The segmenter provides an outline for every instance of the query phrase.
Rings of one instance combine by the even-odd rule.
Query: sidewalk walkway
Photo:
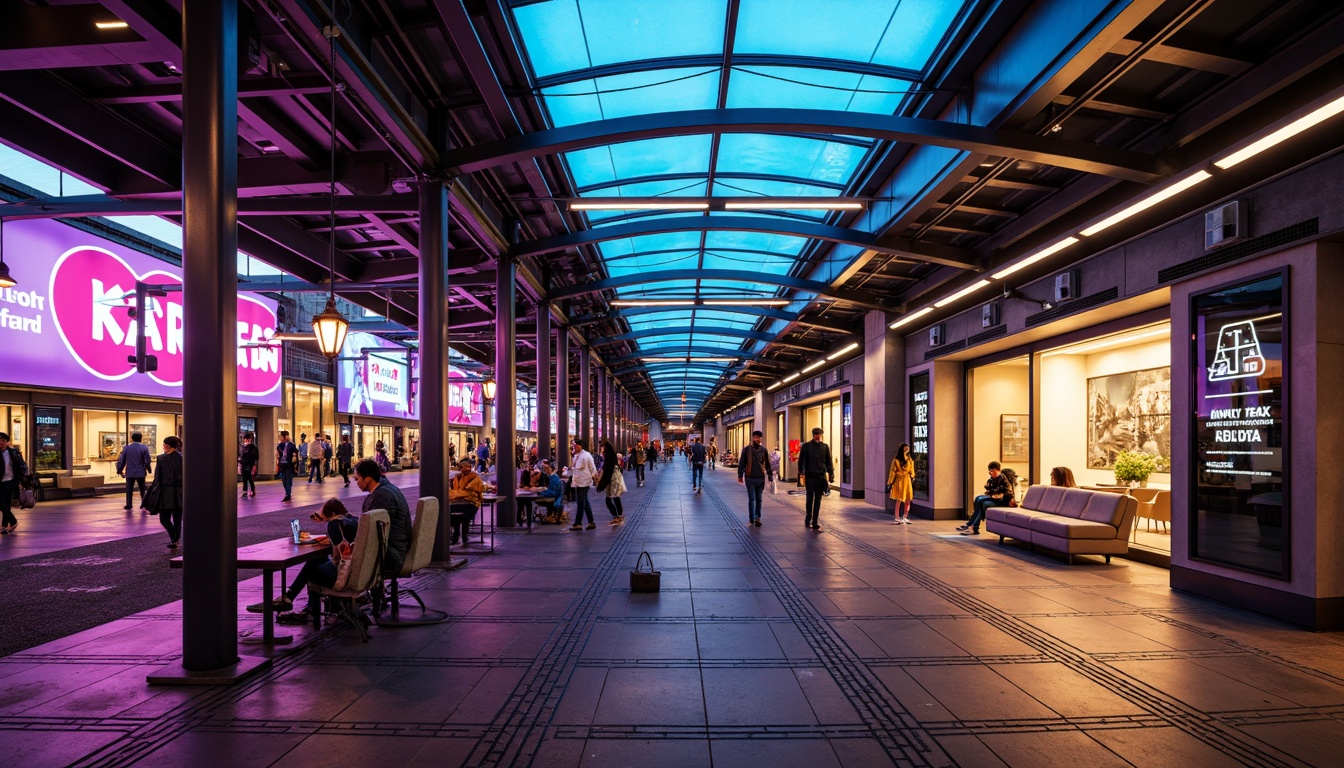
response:
[[[625,496],[628,524],[611,528],[597,499],[598,530],[577,532],[551,525],[503,537],[495,554],[476,556],[468,567],[418,579],[425,601],[452,614],[451,624],[405,629],[375,628],[367,645],[351,632],[326,632],[302,647],[281,652],[272,670],[237,687],[203,690],[149,688],[146,671],[177,659],[181,608],[176,603],[0,660],[0,742],[14,765],[447,766],[1032,766],[1338,766],[1344,742],[1344,636],[1301,631],[1249,613],[1170,591],[1166,572],[1140,563],[1081,557],[1075,566],[986,537],[955,537],[951,521],[898,526],[871,506],[830,496],[823,505],[821,534],[802,529],[801,496],[766,496],[763,527],[745,527],[745,495],[732,472],[706,473],[706,494],[693,496],[685,464],[673,461]],[[645,549],[663,574],[660,594],[630,594],[626,572]]]

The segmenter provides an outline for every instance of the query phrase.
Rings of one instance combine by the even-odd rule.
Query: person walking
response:
[[[316,433],[307,448],[308,468],[308,483],[316,482],[320,483],[324,481],[322,473],[322,464],[325,447],[320,433]]]
[[[3,524],[0,528],[0,534],[7,534],[16,529],[19,523],[12,510],[12,502],[28,474],[28,468],[18,447],[11,445],[8,433],[0,432],[0,515],[3,519]]]
[[[603,457],[603,467],[599,481],[595,489],[600,492],[605,492],[606,496],[605,502],[612,519],[609,524],[614,526],[623,523],[623,508],[620,496],[625,492],[626,488],[620,465],[620,461],[615,449],[609,440],[604,440],[602,449]]]
[[[307,471],[309,466],[308,459],[309,441],[306,433],[301,433],[299,440],[297,444],[299,452],[298,463],[296,467],[296,471]]]
[[[704,445],[698,440],[693,441],[686,453],[692,469],[692,480],[694,492],[698,495],[702,493],[703,485],[704,470],[707,457],[707,451]]]
[[[181,533],[183,506],[183,457],[178,451],[182,443],[175,435],[163,438],[163,452],[157,459],[157,468],[156,477],[147,495],[151,512],[158,514],[161,524],[171,537],[167,547],[174,552],[178,550]]]
[[[143,444],[143,434],[134,431],[131,435],[131,442],[123,448],[116,462],[117,474],[125,479],[125,501],[124,510],[132,510],[133,489],[138,486],[142,508],[146,490],[146,478],[151,470],[151,457],[149,448]]]
[[[897,524],[910,524],[909,513],[912,506],[913,492],[914,463],[909,444],[902,442],[890,467],[887,488],[889,497],[897,502],[893,520]]]
[[[651,444],[645,454],[650,472],[655,471],[658,457],[659,446],[656,444]]]
[[[335,452],[338,466],[338,470],[342,477],[344,483],[344,487],[348,487],[350,480],[349,476],[352,470],[353,448],[349,435],[342,435],[340,439],[341,441]]]
[[[829,483],[834,482],[834,468],[830,449],[828,445],[821,440],[825,430],[815,426],[812,431],[812,439],[801,448],[798,461],[799,471],[804,480],[806,489],[805,512],[805,527],[820,532],[819,514],[822,497],[829,491]]]
[[[332,472],[332,461],[334,454],[334,450],[330,435],[324,433],[322,436],[323,449],[322,454],[323,458],[322,467],[322,472],[323,476],[334,476],[335,472]]]
[[[487,471],[489,465],[489,461],[491,453],[490,444],[488,439],[483,439],[477,448],[476,453],[478,460],[478,472],[483,473]]]
[[[576,439],[573,444],[573,461],[571,467],[571,487],[575,490],[576,502],[575,523],[569,530],[576,531],[584,529],[582,523],[586,513],[587,529],[595,529],[596,527],[589,499],[589,492],[593,484],[597,470],[592,454],[588,452],[582,439]]]
[[[281,501],[286,502],[291,500],[292,487],[296,469],[296,463],[299,459],[299,451],[297,447],[289,438],[290,433],[282,430],[279,434],[279,441],[276,448],[277,458],[277,473],[284,489],[284,496]]]
[[[752,432],[752,443],[744,447],[738,460],[737,469],[738,482],[746,487],[748,498],[748,525],[760,527],[761,523],[762,494],[767,480],[773,480],[775,476],[767,454],[762,444],[763,434],[759,429]]]
[[[778,445],[770,453],[769,459],[771,471],[776,480],[782,478],[781,474],[782,458]],[[772,493],[774,492],[772,483]]]
[[[634,465],[637,483],[637,487],[643,487],[645,479],[645,463],[647,459],[644,443],[640,442],[636,446],[631,453]]]
[[[238,464],[238,470],[242,480],[242,493],[241,498],[248,498],[250,489],[250,497],[255,497],[256,493],[255,479],[260,458],[258,448],[254,443],[254,436],[252,432],[246,432],[243,437],[243,444],[240,450]]]
[[[715,471],[716,459],[718,454],[718,450],[714,438],[711,438],[710,444],[707,448],[707,453],[708,467],[710,471]]]

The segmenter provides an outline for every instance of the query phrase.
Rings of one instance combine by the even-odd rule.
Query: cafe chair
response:
[[[1147,528],[1148,532],[1153,532],[1153,523],[1157,522],[1169,534],[1169,526],[1171,519],[1171,495],[1168,489],[1136,488],[1131,490],[1130,494],[1136,498],[1139,503],[1137,518],[1143,518],[1147,520]],[[1134,534],[1137,538],[1137,520]]]
[[[325,597],[326,607],[321,613],[334,616],[359,630],[365,643],[370,639],[368,628],[370,620],[356,605],[356,599],[368,593],[377,600],[381,598],[383,586],[382,562],[386,551],[390,521],[388,513],[384,510],[371,510],[361,515],[356,537],[351,548],[351,563],[344,584],[339,579],[333,587],[323,587],[310,583],[308,590],[311,605],[322,605]],[[320,624],[320,615],[314,614],[314,624]]]
[[[400,573],[390,580],[389,599],[391,609],[389,618],[379,620],[379,627],[400,627],[443,623],[449,619],[447,612],[429,609],[414,588],[400,588],[398,579],[407,579],[428,566],[431,561],[440,512],[439,500],[435,497],[423,497],[418,499],[412,526],[412,535],[410,547]],[[417,617],[401,618],[399,600],[404,594],[420,605],[421,615]]]

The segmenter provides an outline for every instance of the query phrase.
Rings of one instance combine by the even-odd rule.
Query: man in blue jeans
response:
[[[990,462],[988,466],[989,477],[984,486],[985,493],[976,497],[974,501],[974,510],[969,521],[956,529],[963,535],[978,535],[980,524],[983,520],[988,508],[1008,505],[1011,491],[1006,477],[1002,474],[1000,462]]]
[[[290,441],[288,431],[281,431],[279,435],[279,441],[276,448],[277,456],[277,471],[285,492],[284,498],[280,501],[290,501],[295,469],[295,463],[298,459],[298,449],[294,443]]]
[[[698,494],[702,492],[704,471],[707,455],[706,447],[698,440],[694,440],[687,451],[692,469],[692,479],[694,492]]]
[[[763,433],[758,430],[752,433],[752,443],[748,446],[744,447],[738,462],[738,482],[745,485],[748,495],[748,525],[760,526],[762,495],[767,479],[774,479],[767,452],[761,444]]]

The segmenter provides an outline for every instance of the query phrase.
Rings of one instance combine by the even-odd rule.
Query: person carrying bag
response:
[[[183,505],[182,485],[183,477],[183,459],[180,452],[181,440],[175,436],[168,436],[163,439],[164,453],[159,456],[156,463],[157,470],[155,479],[146,493],[143,504],[150,512],[159,514],[161,524],[171,537],[167,547],[174,552],[178,551],[181,532]]]

